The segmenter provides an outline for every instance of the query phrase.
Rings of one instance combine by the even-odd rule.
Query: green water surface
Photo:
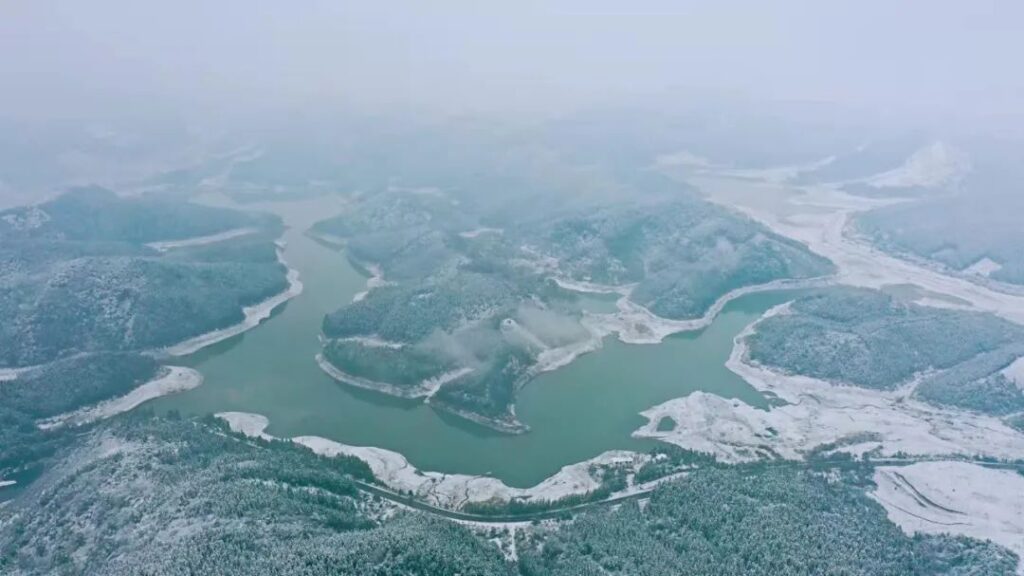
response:
[[[341,207],[341,198],[328,197],[307,201],[259,205],[280,214],[289,226],[284,236],[286,262],[300,272],[304,290],[255,329],[175,361],[202,371],[205,383],[196,389],[154,401],[158,411],[175,409],[187,414],[239,411],[261,413],[270,419],[269,433],[277,436],[318,435],[351,445],[376,446],[400,452],[421,469],[451,473],[490,474],[513,486],[526,487],[541,481],[564,465],[588,459],[610,449],[648,450],[654,441],[633,439],[630,434],[645,422],[639,411],[700,389],[766,408],[766,399],[725,367],[734,336],[768,308],[793,296],[780,293],[750,295],[730,303],[712,325],[702,331],[672,336],[659,345],[628,345],[608,337],[602,349],[577,359],[567,367],[540,376],[521,391],[516,408],[519,418],[531,427],[531,432],[516,436],[499,434],[441,413],[417,401],[401,400],[339,384],[322,372],[314,362],[323,315],[348,302],[365,287],[365,278],[349,265],[343,253],[312,240],[303,233],[313,222],[334,215]],[[595,311],[606,311],[613,304],[607,297],[592,298]]]

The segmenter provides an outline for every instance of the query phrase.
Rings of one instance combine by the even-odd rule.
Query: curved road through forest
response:
[[[678,472],[658,480],[651,481],[651,486],[629,494],[613,495],[605,499],[555,508],[548,510],[518,514],[480,514],[468,513],[435,506],[413,497],[401,494],[380,486],[352,479],[359,490],[416,510],[457,521],[491,524],[505,524],[530,522],[557,518],[569,514],[577,513],[593,507],[614,505],[633,500],[643,500],[649,498],[652,492],[661,484],[684,473]],[[826,461],[803,462],[807,467],[834,467],[876,465],[904,466],[920,462],[952,459],[951,458],[899,458],[872,460],[866,462],[841,459]],[[995,462],[965,460],[963,461],[988,468],[1016,470],[1024,475],[1024,463]],[[764,466],[797,465],[801,462],[781,460],[759,463]]]

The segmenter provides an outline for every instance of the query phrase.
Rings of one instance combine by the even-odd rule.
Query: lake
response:
[[[316,199],[248,206],[280,214],[290,228],[284,233],[286,262],[300,272],[305,291],[284,305],[257,328],[170,363],[194,367],[205,376],[201,387],[151,402],[159,410],[177,410],[187,415],[237,410],[262,414],[270,419],[268,433],[279,436],[316,435],[352,445],[376,446],[399,452],[420,469],[451,473],[490,474],[517,488],[536,484],[567,464],[585,460],[611,449],[649,450],[654,441],[634,439],[630,434],[645,421],[637,414],[648,407],[701,389],[765,408],[767,400],[724,366],[731,350],[733,337],[770,307],[793,297],[784,293],[755,294],[733,301],[711,325],[702,331],[671,336],[659,345],[628,345],[608,337],[600,350],[581,357],[568,366],[542,375],[522,389],[516,408],[519,417],[532,431],[518,437],[500,434],[438,412],[420,402],[402,400],[340,384],[322,372],[314,362],[323,315],[350,301],[365,285],[366,278],[350,266],[342,251],[324,245],[304,235],[311,223],[334,215],[343,207],[343,198],[330,196]],[[605,311],[611,306],[607,298],[596,297],[583,300],[596,311]]]

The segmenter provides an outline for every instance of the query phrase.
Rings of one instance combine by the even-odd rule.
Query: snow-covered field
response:
[[[950,461],[916,463],[905,467],[881,467],[875,470],[874,480],[878,487],[870,495],[887,509],[889,519],[901,527],[907,534],[924,533],[931,534],[944,533],[990,540],[1011,550],[1024,559],[1024,476],[1012,470],[996,470],[974,464]],[[1024,560],[1018,566],[1017,574],[1024,574]]]
[[[268,440],[273,438],[263,432],[269,424],[269,420],[264,415],[242,412],[221,412],[214,415],[225,421],[233,431],[243,434],[249,437],[260,438]]]
[[[39,421],[37,425],[44,430],[66,425],[78,426],[113,416],[131,410],[147,401],[166,395],[195,388],[202,383],[203,377],[198,371],[186,367],[164,366],[156,378],[136,388],[123,396],[104,401],[92,406],[85,407],[75,411]]]
[[[524,501],[555,500],[571,495],[587,493],[599,487],[599,481],[589,473],[593,466],[627,464],[638,466],[647,460],[649,456],[623,451],[608,451],[590,460],[565,466],[557,473],[535,486],[524,489],[509,487],[498,479],[490,477],[422,471],[413,466],[399,453],[380,448],[352,446],[315,436],[299,436],[291,439],[323,456],[351,455],[366,461],[377,478],[394,491],[410,491],[424,501],[439,507],[457,509],[467,503],[520,499]],[[216,414],[227,421],[232,430],[253,437],[269,438],[263,431],[269,422],[261,415],[238,413]]]
[[[256,304],[243,308],[244,320],[238,324],[203,334],[158,351],[171,356],[181,356],[191,354],[203,348],[242,333],[256,326],[265,319],[269,318],[274,309],[303,292],[303,286],[297,270],[288,268],[287,276],[288,288],[282,292]],[[283,265],[287,266],[279,250],[278,259]]]
[[[248,227],[234,229],[219,233],[210,235],[179,240],[155,242],[148,243],[147,246],[160,252],[164,252],[175,249],[187,247],[206,245],[223,241],[254,233],[258,230],[255,228]]]
[[[733,351],[726,365],[760,392],[773,394],[788,404],[765,411],[741,402],[702,392],[666,402],[641,413],[649,421],[633,434],[638,437],[656,438],[689,449],[712,453],[724,461],[739,462],[777,455],[789,459],[800,459],[809,451],[823,444],[856,439],[837,450],[857,454],[874,450],[880,456],[891,456],[901,452],[912,455],[982,455],[1007,459],[1024,458],[1024,434],[1002,423],[998,418],[965,411],[938,408],[909,397],[906,389],[889,392],[839,385],[804,376],[781,374],[749,361],[745,340],[756,328],[756,322],[735,337]],[[657,431],[657,424],[663,417],[670,417],[678,424],[672,431]],[[786,312],[786,304],[770,309],[762,318]]]

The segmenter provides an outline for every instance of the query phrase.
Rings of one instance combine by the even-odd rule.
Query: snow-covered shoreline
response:
[[[382,270],[378,264],[368,264],[363,267],[372,275],[367,280],[365,290],[359,292],[353,295],[352,302],[358,302],[364,299],[373,289],[391,284],[384,279]]]
[[[155,378],[139,386],[123,396],[111,399],[64,414],[38,421],[38,427],[45,430],[68,425],[79,426],[110,417],[131,410],[147,401],[163,396],[195,388],[202,383],[203,377],[199,372],[190,368],[173,366],[164,366]]]
[[[491,227],[481,227],[472,230],[461,232],[458,235],[463,238],[470,239],[476,238],[483,234],[491,233],[500,235],[504,233],[504,229]]]
[[[721,296],[698,318],[683,320],[673,320],[658,316],[643,306],[632,301],[625,295],[617,301],[618,312],[610,314],[588,314],[587,323],[602,334],[616,334],[621,341],[630,344],[657,344],[673,334],[700,330],[710,325],[730,302],[747,295],[763,292],[813,288],[827,286],[833,282],[830,276],[804,279],[782,279],[756,285],[746,286],[729,291]]]
[[[201,349],[240,334],[256,326],[269,317],[274,309],[300,294],[304,288],[298,271],[289,267],[287,275],[288,286],[285,290],[258,303],[243,308],[244,320],[238,324],[199,335],[174,345],[158,350],[159,353],[170,356],[182,356],[191,354]],[[279,250],[278,256],[279,262],[287,267]]]
[[[426,392],[426,398],[431,399],[444,384],[454,381],[472,372],[473,368],[463,367],[454,369],[424,381],[422,385]]]
[[[145,245],[160,252],[166,252],[170,250],[187,247],[192,247],[211,244],[251,234],[259,231],[255,228],[251,227],[243,227],[205,236],[188,238],[180,240],[151,242]]]
[[[33,368],[33,367],[8,368],[0,368],[0,383],[17,379],[19,375]]]
[[[376,337],[358,336],[352,336],[334,340],[341,342],[352,342],[366,347],[375,348],[401,349],[407,345],[402,342],[396,342],[384,340]]]
[[[492,430],[508,434],[524,434],[531,428],[516,417],[514,403],[509,407],[509,411],[501,418],[490,417],[443,402],[437,401],[433,396],[426,400],[432,407]]]
[[[750,361],[745,341],[764,318],[786,312],[786,304],[773,308],[735,337],[733,350],[726,366],[760,392],[777,397],[787,403],[768,410],[759,409],[742,402],[699,391],[661,404],[640,413],[649,420],[633,436],[657,439],[690,449],[714,454],[723,461],[738,462],[777,457],[800,461],[808,452],[824,444],[839,443],[835,451],[859,454],[870,451],[883,457],[904,453],[912,455],[987,456],[1002,459],[1024,458],[1024,434],[1011,428],[995,417],[960,410],[939,408],[909,397],[906,390],[882,391],[839,385],[804,376],[782,374]],[[677,422],[674,430],[658,431],[657,424],[665,416]]]
[[[469,503],[518,500],[525,501],[551,501],[574,495],[585,494],[600,487],[600,482],[590,474],[591,467],[612,465],[629,465],[637,467],[651,457],[624,451],[609,451],[589,460],[565,466],[552,476],[531,488],[514,488],[493,477],[420,471],[399,453],[380,448],[351,446],[317,436],[298,436],[291,440],[323,456],[350,455],[366,461],[376,477],[393,490],[414,493],[417,498],[436,506],[455,510]],[[268,421],[264,416],[237,412],[216,414],[228,423],[232,430],[253,437],[272,438],[264,433]]]
[[[269,420],[265,416],[258,414],[234,411],[215,413],[216,417],[226,422],[231,430],[251,438],[258,438],[266,440],[275,439],[264,432],[269,425]]]
[[[325,358],[322,353],[315,354],[315,360],[320,368],[333,379],[344,384],[378,392],[401,398],[413,399],[428,397],[444,383],[453,379],[452,372],[444,374],[434,379],[430,379],[416,386],[400,386],[385,382],[365,378],[349,374],[340,369]],[[460,373],[455,377],[462,376],[466,372],[454,371]]]

